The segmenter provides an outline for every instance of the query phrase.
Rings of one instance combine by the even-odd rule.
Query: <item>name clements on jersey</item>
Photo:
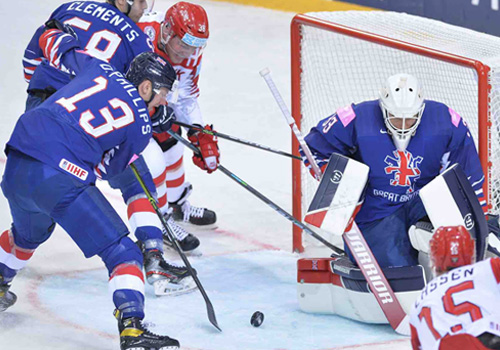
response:
[[[116,27],[121,31],[126,33],[125,35],[128,41],[133,42],[138,36],[139,38],[139,33],[134,29],[125,21],[123,17],[112,10],[94,3],[88,4],[85,2],[74,2],[69,6],[67,10],[69,11],[71,10],[84,13],[95,17],[105,22],[108,22]],[[122,26],[120,28],[120,23],[124,22]]]
[[[417,196],[419,191],[416,191],[412,193],[408,194],[403,194],[403,195],[387,191],[375,189],[373,189],[373,195],[376,197],[382,197],[392,202],[397,202],[401,203],[403,202],[407,202]]]
[[[124,78],[123,74],[115,70],[111,65],[107,64],[100,64],[100,66],[103,70],[107,72],[112,72],[108,76],[111,78],[116,76],[115,81],[121,84],[129,96],[133,99],[132,102],[134,103],[135,107],[139,107],[140,103],[144,105],[144,101],[139,95],[137,90],[129,81]],[[142,134],[146,135],[152,132],[151,126],[149,122],[149,114],[147,108],[141,107],[143,108],[138,109],[139,117],[147,124],[142,126]]]
[[[415,306],[418,307],[421,300],[428,295],[434,291],[440,286],[448,283],[449,282],[454,282],[459,280],[463,278],[467,278],[468,276],[472,276],[474,272],[474,267],[465,267],[467,268],[458,269],[454,270],[448,274],[442,275],[428,283],[422,292],[419,299],[415,302]]]

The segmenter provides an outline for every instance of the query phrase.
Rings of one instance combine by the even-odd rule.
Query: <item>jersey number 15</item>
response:
[[[480,307],[469,302],[464,302],[456,305],[453,300],[453,294],[469,290],[474,289],[474,281],[467,281],[451,287],[450,287],[442,298],[444,309],[447,313],[458,316],[464,314],[469,314],[473,323],[483,317]],[[434,328],[431,313],[431,309],[428,307],[423,307],[419,315],[419,320],[425,319],[427,325],[436,340],[442,338],[438,331]],[[464,327],[460,324],[451,327],[451,332],[455,333],[459,331]]]

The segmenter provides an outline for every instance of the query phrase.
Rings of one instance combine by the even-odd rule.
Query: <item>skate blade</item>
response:
[[[196,232],[210,231],[214,230],[218,228],[218,226],[217,222],[213,224],[205,225],[196,225],[189,222],[184,221],[180,220],[182,221],[175,221],[176,224],[182,227],[187,231],[191,233]]]
[[[190,251],[183,251],[183,253],[187,256],[195,257],[199,257],[203,255],[203,254],[200,248],[198,247]],[[177,252],[176,249],[168,244],[164,243],[164,248],[169,250],[170,251]]]
[[[154,287],[154,291],[156,296],[176,296],[192,292],[197,289],[197,287],[192,277],[191,276],[183,279],[180,284],[172,283],[167,279],[155,281],[153,285]]]

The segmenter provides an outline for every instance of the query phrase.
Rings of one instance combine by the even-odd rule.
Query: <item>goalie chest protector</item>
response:
[[[369,289],[368,284],[360,269],[353,264],[345,257],[336,257],[334,258],[306,258],[298,260],[297,293],[300,309],[305,312],[327,314],[335,314],[362,322],[383,324],[388,322],[376,299]],[[426,284],[422,266],[412,266],[410,267],[390,267],[382,269],[404,311],[408,314],[413,304]]]

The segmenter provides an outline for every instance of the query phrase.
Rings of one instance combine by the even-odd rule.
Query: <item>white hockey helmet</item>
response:
[[[415,133],[420,122],[425,106],[423,97],[421,84],[414,76],[407,74],[397,74],[388,78],[384,87],[380,90],[379,97],[379,104],[383,114],[385,124],[388,131],[391,135],[398,150],[403,151],[406,149],[411,138]]]

